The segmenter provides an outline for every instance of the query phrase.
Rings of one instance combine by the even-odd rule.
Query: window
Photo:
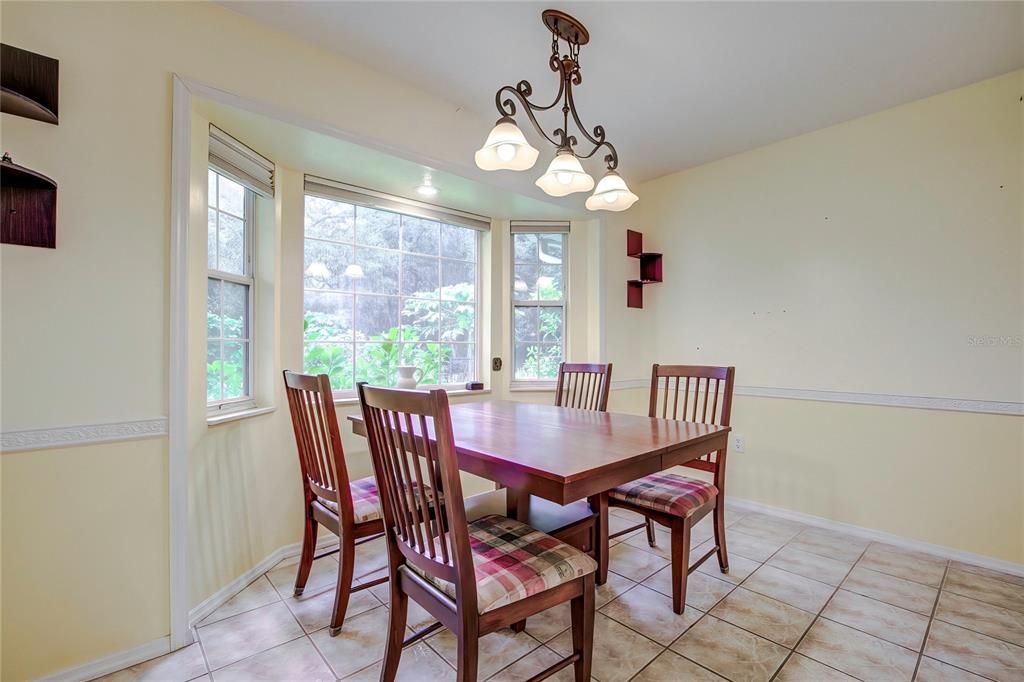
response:
[[[513,312],[512,339],[514,366],[513,382],[549,382],[556,380],[559,364],[563,361],[565,345],[566,298],[567,225],[541,227],[512,223],[513,284],[512,289]]]
[[[311,193],[308,178],[305,210],[304,313],[304,368],[307,373],[328,375],[335,391],[351,391],[359,381],[388,386],[396,385],[398,366],[411,365],[422,369],[421,385],[457,386],[476,378],[478,370],[478,230],[427,217],[429,210],[416,215],[369,206],[321,193]],[[385,204],[397,208],[397,200]]]
[[[247,406],[252,401],[252,317],[253,289],[252,248],[254,192],[210,167],[208,174],[208,243],[207,350],[207,400],[211,411]]]

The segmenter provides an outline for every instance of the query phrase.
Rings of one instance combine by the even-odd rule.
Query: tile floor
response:
[[[1024,680],[1024,579],[758,514],[728,514],[731,574],[721,575],[713,558],[691,575],[684,615],[671,613],[667,533],[659,532],[659,547],[649,548],[641,531],[617,540],[612,549],[610,581],[598,590],[593,678],[600,682],[690,680],[701,682],[800,682],[914,680],[923,682]],[[197,642],[188,648],[107,676],[112,680],[378,680],[387,622],[387,585],[354,595],[343,633],[334,639],[327,634],[336,568],[334,556],[317,560],[303,598],[291,597],[295,560],[285,560],[197,625]],[[571,645],[567,604],[530,619],[525,633],[497,632],[481,641],[479,680],[523,681],[567,653]],[[455,639],[444,629],[403,653],[400,680],[454,680]],[[374,578],[385,559],[382,542],[361,546],[356,572]],[[418,630],[432,619],[410,603],[410,627]],[[694,531],[694,545],[711,541],[708,519]],[[614,509],[617,523],[628,522],[628,512]],[[554,679],[572,680],[571,668]]]

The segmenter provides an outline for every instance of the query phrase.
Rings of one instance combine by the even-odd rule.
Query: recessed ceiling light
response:
[[[428,175],[424,175],[423,183],[416,188],[417,193],[425,197],[434,197],[439,193],[439,189],[432,184],[432,178]]]

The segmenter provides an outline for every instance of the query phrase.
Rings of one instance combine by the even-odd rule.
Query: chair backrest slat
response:
[[[440,388],[429,392],[380,388],[361,384],[358,388],[374,470],[381,493],[381,501],[389,552],[430,575],[456,584],[458,608],[476,608],[475,571],[471,557],[463,497],[446,392]]]
[[[563,363],[559,367],[555,399],[555,406],[601,411],[606,411],[611,382],[612,364]]]
[[[315,497],[320,497],[337,503],[340,517],[348,524],[353,518],[352,503],[349,487],[349,479],[329,379],[326,375],[312,376],[284,370],[283,376],[301,470],[304,490],[308,501]]]
[[[693,366],[683,365],[660,365],[653,365],[649,403],[649,416],[726,426],[730,423],[735,371],[734,367]],[[719,466],[719,453],[715,452],[688,463],[690,467],[715,473],[716,481],[722,473]],[[670,396],[672,405],[671,413],[669,407]]]

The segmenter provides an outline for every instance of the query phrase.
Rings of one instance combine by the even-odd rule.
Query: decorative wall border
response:
[[[881,394],[790,388],[746,386],[735,386],[735,395],[741,396],[786,399],[893,407],[991,414],[1017,416],[1024,416],[1024,402],[995,401],[958,398],[930,397],[893,394]],[[612,390],[635,389],[639,388],[648,389],[650,384],[646,379],[612,381]]]
[[[13,452],[74,446],[127,440],[164,437],[168,435],[167,417],[86,425],[69,426],[6,432],[0,433],[0,452]]]

